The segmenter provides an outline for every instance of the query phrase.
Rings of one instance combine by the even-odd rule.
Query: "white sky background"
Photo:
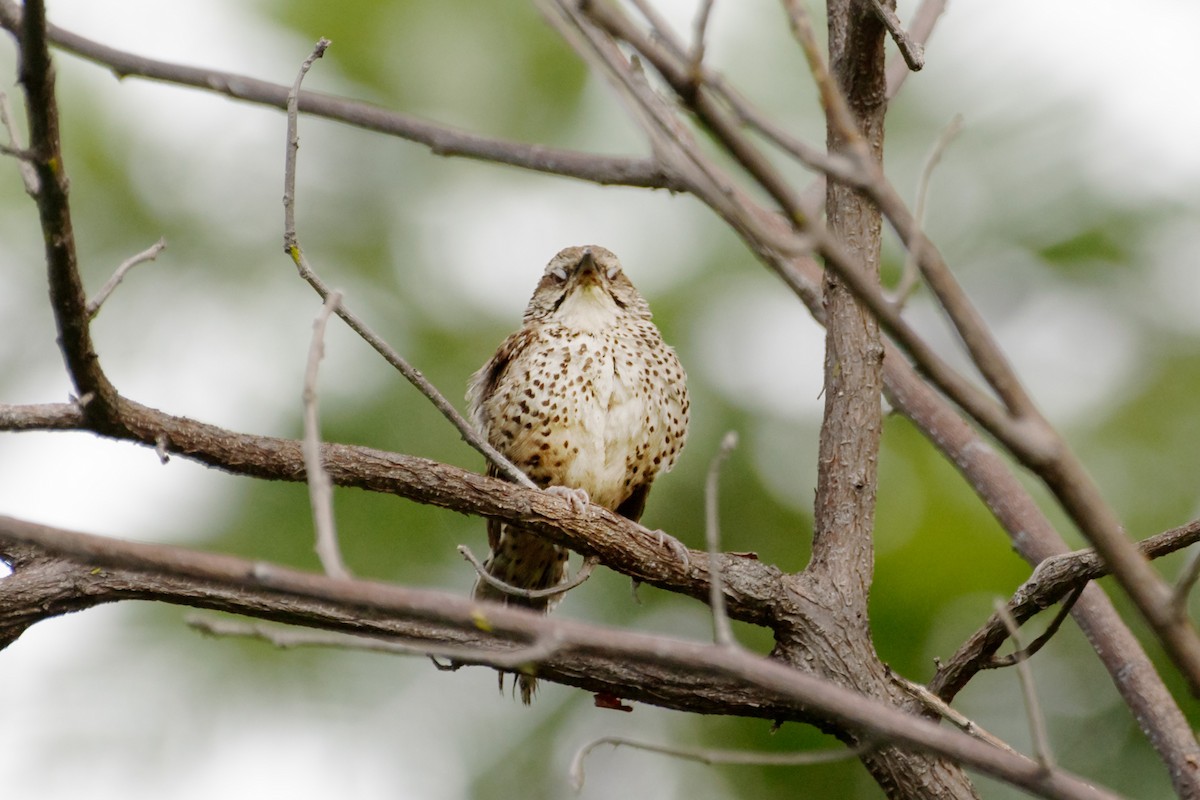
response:
[[[467,797],[470,785],[445,778],[469,774],[459,742],[476,726],[512,725],[509,709],[433,714],[415,699],[435,684],[418,677],[406,697],[387,701],[372,719],[348,721],[310,698],[284,707],[245,697],[245,715],[203,715],[196,725],[211,744],[156,742],[169,714],[173,732],[192,711],[170,680],[178,652],[152,652],[130,665],[121,649],[145,644],[119,640],[119,609],[106,609],[36,627],[0,658],[0,686],[12,687],[0,708],[0,768],[12,798],[96,797],[157,798],[286,796],[295,800],[343,795],[352,770],[357,797]],[[1200,108],[1194,77],[1200,74],[1199,5],[1170,0],[1073,2],[955,0],[935,33],[923,81],[946,114],[964,113],[969,130],[1033,106],[1050,115],[1057,106],[1085,109],[1086,126],[1065,131],[1097,186],[1131,198],[1194,197],[1200,177]],[[541,263],[564,241],[595,241],[662,267],[640,284],[649,294],[680,279],[688,258],[705,240],[687,214],[661,222],[639,212],[636,198],[614,209],[611,194],[543,181],[532,189],[478,198],[490,223],[475,237],[450,238],[436,228],[439,210],[431,200],[426,250],[449,268],[434,278],[472,288],[465,300],[485,313],[515,320]],[[146,450],[64,436],[18,435],[0,441],[0,513],[89,531],[168,541],[188,535],[181,521],[209,516],[231,483],[186,463],[163,469]],[[311,43],[282,37],[231,2],[52,0],[51,19],[67,29],[137,53],[288,82]],[[691,335],[709,360],[694,366],[715,380],[758,387],[753,400],[759,410],[786,416],[798,396],[817,399],[821,337],[798,308],[764,300],[770,282],[731,291],[725,304],[707,310]],[[254,332],[265,351],[238,358],[242,342],[212,345],[249,316],[231,297],[199,340],[172,344],[174,357],[193,364],[218,353],[231,378],[217,397],[194,386],[164,386],[151,375],[132,374],[122,388],[143,401],[142,386],[163,407],[248,430],[268,431],[285,399],[263,387],[298,384],[299,362],[262,354],[293,352],[294,331],[307,331],[312,310],[305,304],[280,325]],[[1049,298],[1058,326],[1054,349],[1030,334],[1041,308],[1000,329],[1004,344],[1054,413],[1076,411],[1087,397],[1055,394],[1063,385],[1095,388],[1118,380],[1130,366],[1120,330],[1095,321],[1096,309],[1077,298]],[[238,142],[283,139],[277,120],[248,121],[244,105],[200,103],[192,91],[118,81],[96,68],[90,80],[101,102],[140,120],[139,104],[156,104],[146,139],[210,144],[237,129]],[[812,339],[812,362],[789,383],[739,355],[782,332],[788,342]],[[1177,262],[1178,252],[1198,252],[1195,229],[1173,231],[1173,253],[1162,253],[1161,293],[1183,325],[1194,326],[1194,302],[1182,302],[1170,288],[1200,271]],[[128,774],[96,740],[116,722],[120,736],[161,757],[163,769]],[[740,20],[749,3],[717,2],[711,51],[732,50],[757,28]],[[672,771],[647,758],[619,755],[604,763],[640,765],[627,771],[643,796],[673,796]],[[279,167],[248,162],[241,167],[262,176],[271,205],[249,211],[258,198],[242,198],[226,211],[227,221],[251,212],[278,226]],[[67,391],[63,376],[33,369],[20,377],[18,402],[60,402]],[[16,266],[0,244],[0,275],[10,292],[0,303],[45,303],[44,288],[8,278]],[[456,266],[475,262],[477,249],[499,242],[510,252],[486,284]],[[371,725],[395,739],[387,765],[363,755],[360,732]],[[1103,328],[1112,337],[1112,361],[1100,365],[1076,357]],[[112,660],[102,687],[72,666],[83,651]],[[620,768],[593,782],[590,796],[617,796],[625,773]],[[451,185],[437,201],[460,206],[472,188]],[[694,2],[671,2],[671,12],[688,31]],[[12,340],[0,343],[0,366],[20,363]],[[145,501],[112,505],[105,498],[129,495],[131,485]],[[1082,371],[1075,381],[1062,381],[1063,363]],[[655,729],[659,718],[641,708],[639,722]],[[572,722],[579,742],[599,732]],[[469,697],[490,693],[491,676],[480,673],[474,684],[490,684]],[[63,742],[76,743],[70,755],[48,755]],[[395,720],[414,711],[421,719],[408,727]],[[136,272],[118,292],[138,292]],[[184,648],[199,659],[211,642]],[[149,336],[146,361],[154,363],[156,342]],[[554,240],[545,239],[546,218],[553,219]],[[768,15],[779,11],[767,2],[753,5]],[[263,763],[279,768],[263,776]]]

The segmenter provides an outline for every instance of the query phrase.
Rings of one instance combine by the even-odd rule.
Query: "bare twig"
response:
[[[336,312],[341,319],[404,376],[415,387],[430,400],[443,416],[455,426],[463,440],[473,447],[492,463],[510,480],[528,488],[538,488],[529,478],[480,436],[436,387],[360,319],[339,302]],[[284,190],[283,200],[285,212],[284,250],[292,259],[301,277],[326,301],[331,290],[310,265],[300,246],[296,232],[294,207],[295,202],[296,156],[298,148],[298,112],[300,83],[309,66],[329,44],[328,40],[320,39],[300,73],[287,98],[287,144],[285,153]]]
[[[585,782],[584,763],[589,754],[599,746],[629,747],[710,765],[803,766],[809,766],[856,758],[875,748],[878,744],[870,742],[853,747],[816,751],[807,751],[788,753],[777,753],[680,747],[640,741],[617,736],[604,736],[593,740],[582,746],[572,758],[569,770],[569,777],[572,787],[577,791],[581,790]]]
[[[850,153],[855,156],[860,169],[866,169],[874,160],[860,132],[844,96],[838,87],[826,64],[812,26],[811,17],[803,0],[783,0],[792,32],[804,53],[811,73],[818,90],[828,123],[845,143]]]
[[[303,451],[316,537],[315,549],[327,575],[347,580],[352,577],[342,560],[332,508],[332,484],[322,462],[317,403],[317,380],[319,365],[324,353],[324,336],[328,318],[340,307],[341,293],[334,290],[323,296],[323,305],[315,319],[305,375],[303,395],[304,409],[304,428]],[[298,243],[295,220],[295,189],[296,155],[299,145],[297,129],[297,100],[303,80],[313,63],[322,57],[330,42],[322,36],[299,69],[288,98],[287,133],[283,203],[285,214],[284,248],[298,261],[304,259]]]
[[[697,76],[701,81],[696,88],[710,90],[725,103],[742,124],[747,125],[808,168],[851,183],[862,180],[862,174],[850,160],[809,144],[795,137],[760,110],[722,76],[700,64]],[[632,0],[634,4],[650,25],[655,39],[667,48],[673,58],[682,61],[690,57],[684,44],[658,12],[645,0]],[[800,204],[802,208],[816,207],[823,199],[824,187],[810,199],[803,195]]]
[[[303,112],[416,142],[429,148],[434,154],[447,157],[464,157],[605,184],[682,190],[678,180],[653,159],[598,155],[478,135],[360,102],[306,91],[299,96],[299,108]],[[50,24],[47,35],[53,43],[71,53],[108,68],[119,78],[138,77],[180,85],[285,110],[288,87],[243,75],[146,58],[102,44]],[[11,0],[0,0],[0,24],[14,33],[18,32],[23,11]]]
[[[904,29],[894,9],[880,0],[865,0],[886,28],[899,50],[906,64],[911,71],[920,71],[924,65],[924,49],[921,43],[913,39]]]
[[[310,54],[302,64],[286,99],[287,111],[287,148],[285,164],[283,204],[285,213],[284,247],[288,253],[299,249],[296,232],[295,215],[295,196],[296,154],[299,148],[298,125],[298,100],[303,79],[315,61],[322,57],[332,42],[323,37],[318,40]]]
[[[339,317],[430,400],[442,415],[454,425],[463,440],[496,466],[507,479],[526,488],[535,489],[539,488],[504,456],[487,442],[422,373],[410,365],[403,357],[342,303],[336,312]],[[311,268],[301,251],[297,248],[294,258],[301,275],[317,292],[323,298],[328,297],[330,289]]]
[[[1014,593],[1007,606],[1011,615],[1018,624],[1023,624],[1037,614],[1061,601],[1076,588],[1110,574],[1109,567],[1093,548],[1043,558],[1029,577]],[[944,699],[952,699],[979,670],[991,663],[995,653],[1008,638],[1007,631],[999,617],[994,614],[939,668],[929,688]],[[1200,519],[1149,537],[1138,543],[1140,553],[1150,559],[1160,558],[1200,541]],[[1119,688],[1126,689],[1129,682],[1154,671],[1143,653],[1125,651],[1133,644],[1118,645],[1113,642],[1100,650],[1102,655],[1113,655],[1114,660],[1106,663],[1110,670],[1124,669],[1128,671],[1132,662],[1144,664],[1130,675],[1122,675],[1116,682]],[[1161,710],[1169,696],[1157,681],[1153,681],[1126,695],[1126,700],[1132,707],[1139,708],[1144,697],[1156,697],[1155,707]],[[1117,623],[1115,616],[1098,631],[1089,629],[1092,623],[1089,616],[1080,621],[1090,638],[1111,630]],[[1132,635],[1124,630],[1120,640],[1132,639]],[[1148,709],[1140,712],[1140,717],[1151,713]],[[1103,599],[1102,593],[1092,601]],[[1188,741],[1194,741],[1189,730]]]
[[[920,233],[923,227],[929,183],[933,172],[949,145],[961,130],[963,121],[961,115],[955,115],[943,130],[931,149],[922,170],[918,183],[913,214],[913,224],[915,232]],[[900,282],[893,294],[894,302],[902,306],[917,286],[919,274],[918,262],[920,249],[924,235],[912,236],[912,243],[907,251]]]
[[[1032,657],[1055,635],[1069,614],[1085,588],[1084,584],[1073,589],[1061,604],[1055,616],[1045,630],[1029,645],[1003,657],[994,657],[988,662],[984,664],[982,668],[1002,668],[1017,664]],[[1009,621],[1018,624],[1006,605],[1006,615],[999,615],[999,619],[1007,626]]]
[[[1056,768],[1043,715],[1037,698],[1036,689],[1027,656],[1022,654],[1023,650],[1019,628],[1009,612],[1003,599],[997,597],[994,603],[995,613],[1000,616],[1019,654],[1015,661],[1023,694],[1036,759],[1047,774]]]
[[[701,83],[703,79],[703,62],[706,50],[707,29],[714,4],[714,0],[702,0],[701,4],[696,16],[694,43],[691,59],[693,79],[697,83]]]
[[[707,574],[690,569],[682,560],[662,558],[662,539],[653,531],[592,503],[581,513],[565,499],[546,492],[427,459],[359,446],[325,443],[322,449],[323,462],[334,485],[390,494],[466,514],[490,517],[517,525],[583,555],[596,555],[609,568],[661,588],[699,598],[708,597]],[[125,401],[120,408],[125,416],[113,437],[155,448],[164,438],[171,453],[239,475],[270,480],[301,481],[305,474],[301,441],[236,432]],[[754,587],[768,587],[778,580],[779,570],[763,562],[748,560],[734,573],[725,572],[728,612],[733,619],[762,625],[770,607],[769,597]],[[49,405],[0,406],[0,426],[7,430],[92,430],[78,402]]]
[[[260,639],[282,649],[305,647],[321,647],[383,653],[404,656],[423,656],[452,659],[460,664],[483,661],[492,666],[503,668],[518,668],[554,655],[559,646],[552,631],[536,640],[533,645],[502,650],[407,643],[397,640],[337,632],[288,627],[255,622],[245,622],[191,614],[184,621],[192,628],[212,636]]]
[[[38,193],[38,179],[36,171],[30,161],[31,154],[21,146],[20,139],[13,122],[8,96],[5,92],[0,91],[0,123],[6,131],[9,139],[9,146],[0,146],[0,151],[17,159],[18,167],[26,193],[35,198]]]
[[[926,687],[893,672],[892,677],[927,710],[945,719],[965,732],[999,748],[1012,752],[1017,752],[1011,745],[988,731],[940,698]]]
[[[937,21],[945,10],[947,0],[922,0],[908,25],[908,35],[915,42],[920,43],[923,49],[927,42]],[[887,99],[894,98],[905,81],[913,72],[902,57],[889,65],[887,71]]]
[[[718,451],[710,463],[705,486],[706,541],[708,551],[709,581],[709,602],[713,617],[714,639],[719,646],[736,646],[724,600],[724,590],[718,556],[720,532],[718,490],[720,468],[739,442],[736,431],[729,431],[723,437]]]
[[[534,599],[561,595],[582,584],[589,578],[600,561],[594,556],[586,556],[574,578],[552,587],[541,589],[526,589],[508,584],[487,571],[485,567],[466,545],[458,545],[457,550],[472,566],[480,578],[503,593],[519,597]]]
[[[334,578],[348,579],[352,577],[342,558],[332,507],[332,484],[322,462],[319,426],[317,381],[319,364],[323,356],[325,329],[329,318],[340,303],[341,293],[334,291],[328,295],[313,324],[313,333],[306,367],[303,392],[304,414],[304,430],[303,449],[307,479],[316,535],[315,550],[327,574]]]
[[[85,425],[83,410],[77,402],[51,404],[0,404],[0,430],[6,431],[53,430],[82,430]]]
[[[98,313],[103,304],[132,268],[146,262],[154,260],[166,247],[165,238],[160,238],[154,245],[122,262],[108,280],[87,304],[86,312],[89,319],[93,319]]]
[[[1200,550],[1196,550],[1189,558],[1177,579],[1172,597],[1172,611],[1176,618],[1182,620],[1188,617],[1187,607],[1190,594],[1200,576]]]
[[[695,103],[690,106],[741,166],[779,203],[790,223],[801,226],[809,242],[779,245],[782,252],[802,253],[810,244],[820,251],[826,263],[880,321],[898,344],[914,358],[927,378],[990,431],[1011,443],[1017,452],[1028,452],[1021,442],[1029,438],[1028,426],[1015,427],[1003,406],[952,367],[902,316],[899,309],[885,298],[876,281],[864,273],[836,239],[808,213],[791,187],[705,92],[692,90],[683,68],[668,53],[607,4],[590,4],[587,9],[593,20],[612,35],[625,40],[651,62],[681,97]],[[846,104],[825,65],[806,10],[798,0],[785,0],[822,92],[857,167],[858,179],[854,184],[871,188],[878,170]],[[711,161],[698,152],[668,120],[661,121],[662,133],[681,147],[699,174],[712,178],[715,191],[699,183],[691,188],[740,229],[749,230],[753,240],[762,229],[753,226],[760,211],[749,207],[746,199],[729,188],[729,178],[716,175]],[[821,302],[810,295],[807,284],[786,268],[777,269],[821,319]],[[662,102],[633,91],[632,96],[642,103]],[[928,244],[923,252],[932,261],[937,249]],[[737,205],[727,213],[725,198],[735,197]],[[609,61],[610,68],[620,77],[621,64]],[[765,240],[772,243],[783,238],[776,231]],[[559,2],[563,13],[570,15],[574,10]],[[1000,354],[997,371],[1008,367]],[[989,356],[999,352],[988,339]],[[661,109],[647,107],[648,113],[657,114]],[[767,262],[779,260],[777,254]]]
[[[986,324],[961,289],[935,247],[919,233],[909,213],[872,158],[845,99],[828,70],[803,0],[783,0],[794,34],[806,56],[832,130],[840,136],[866,176],[861,184],[910,248],[920,246],[919,265],[935,295],[965,345],[979,371],[1001,399],[1009,415],[1001,415],[944,365],[933,363],[941,360],[901,321],[894,305],[874,296],[876,287],[853,274],[842,262],[824,251],[830,266],[908,352],[918,361],[938,386],[967,411],[1027,459],[1036,460],[1030,451],[1042,447],[1060,445],[1060,441],[1045,443],[1050,436],[1033,403]],[[1029,422],[1019,433],[1009,417]]]

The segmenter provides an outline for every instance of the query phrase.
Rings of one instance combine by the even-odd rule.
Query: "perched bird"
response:
[[[651,317],[649,306],[625,275],[616,256],[604,247],[566,247],[549,262],[524,314],[523,324],[472,377],[467,395],[472,421],[491,444],[541,487],[582,496],[632,520],[640,520],[651,484],[660,472],[670,471],[686,440],[689,406],[685,374],[672,348],[665,344]],[[487,573],[511,586],[534,591],[556,586],[566,581],[567,550],[519,527],[489,519]],[[532,598],[509,594],[479,578],[473,596],[549,612],[560,596]],[[529,704],[537,681],[530,675],[520,675],[518,681],[523,702]]]

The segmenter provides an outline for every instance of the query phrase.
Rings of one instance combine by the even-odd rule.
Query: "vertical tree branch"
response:
[[[103,372],[91,340],[86,295],[77,267],[77,255],[68,199],[68,181],[63,162],[53,63],[50,58],[46,33],[45,8],[42,0],[31,0],[25,4],[21,20],[19,73],[25,96],[30,134],[29,152],[37,179],[36,201],[45,244],[51,302],[59,335],[59,346],[79,398],[86,398],[84,414],[95,421],[111,417],[117,400],[116,391]]]
[[[873,650],[867,608],[873,573],[873,538],[878,456],[882,421],[881,399],[884,348],[876,318],[830,269],[823,278],[826,345],[824,388],[825,406],[819,448],[812,559],[803,576],[812,593],[833,616],[839,635],[846,643],[829,647],[853,652],[858,671],[853,680],[863,691],[889,694],[899,703]],[[850,120],[842,114],[827,113],[827,149],[831,154],[865,146],[874,162],[882,161],[884,119],[886,111],[885,28],[867,6],[855,0],[827,1],[830,72],[846,102]],[[890,798],[975,797],[973,786],[960,769],[945,761],[887,747],[865,754],[862,761]],[[826,193],[827,225],[830,233],[870,282],[878,286],[882,221],[878,206],[848,185],[830,179]]]
[[[831,271],[826,271],[824,282],[826,345],[824,388],[825,407],[819,447],[817,495],[814,516],[813,558],[808,572],[834,584],[845,602],[856,609],[866,632],[866,608],[873,568],[872,540],[881,421],[882,363],[883,351],[878,322]],[[857,126],[877,161],[882,155],[884,113],[886,109],[883,51],[884,28],[863,4],[833,0],[828,4],[831,71],[848,103]],[[873,281],[878,282],[882,217],[877,207],[854,188],[829,180],[826,197],[828,230]],[[845,149],[848,140],[832,117],[827,122],[827,145],[830,153]]]

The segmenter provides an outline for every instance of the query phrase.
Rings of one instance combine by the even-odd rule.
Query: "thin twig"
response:
[[[341,302],[336,311],[337,315],[426,397],[459,432],[464,441],[474,448],[499,469],[506,478],[527,488],[539,488],[522,472],[478,434],[471,425],[428,380]],[[285,152],[284,195],[285,221],[284,250],[292,259],[301,277],[325,300],[330,295],[330,289],[311,267],[300,246],[296,232],[294,211],[295,201],[296,155],[298,148],[298,102],[300,82],[318,51],[323,52],[329,40],[320,39],[299,75],[287,99],[287,143]]]
[[[896,681],[927,710],[945,719],[963,731],[992,745],[1012,753],[1018,752],[1011,745],[985,729],[976,722],[969,718],[924,686],[906,678],[892,671],[891,676]]]
[[[697,74],[701,80],[698,87],[710,90],[725,103],[741,123],[748,126],[809,169],[852,183],[862,180],[861,172],[850,160],[836,154],[827,153],[824,148],[811,145],[795,137],[761,111],[719,73],[710,70],[701,64]],[[685,45],[651,4],[643,0],[631,0],[650,25],[654,38],[666,47],[674,59],[683,60],[688,57]],[[824,186],[811,199],[807,190],[802,198],[801,207],[816,209],[823,200]]]
[[[322,450],[319,427],[317,381],[319,365],[324,353],[324,336],[328,319],[340,303],[341,293],[334,291],[328,295],[313,324],[313,333],[306,367],[303,392],[304,414],[304,428],[303,451],[316,537],[315,550],[327,574],[334,578],[350,579],[352,576],[342,559],[332,507],[332,484],[322,461]]]
[[[695,34],[691,62],[693,80],[698,84],[703,82],[703,62],[706,51],[707,28],[715,0],[702,0],[695,22]]]
[[[265,641],[281,649],[304,647],[321,647],[357,650],[407,656],[423,656],[452,659],[460,665],[469,662],[504,668],[516,668],[553,656],[560,645],[552,631],[541,636],[530,646],[500,650],[477,648],[411,644],[394,640],[338,632],[286,627],[256,622],[245,622],[200,615],[191,615],[185,618],[185,623],[194,629],[211,636],[253,638]]]
[[[787,217],[796,226],[807,227],[808,219],[791,186],[760,151],[741,135],[737,124],[719,105],[709,92],[697,89],[687,71],[687,63],[675,60],[645,32],[635,25],[615,7],[607,3],[591,3],[585,8],[591,24],[582,29],[585,35],[594,35],[597,24],[607,36],[607,43],[590,40],[593,46],[613,49],[612,37],[623,39],[650,61],[671,87],[713,132],[739,164],[747,170],[782,208]],[[647,105],[644,110],[655,114],[655,121],[673,143],[679,140],[678,130],[680,126],[675,108],[661,103],[661,98],[653,110]],[[689,152],[689,158],[696,169],[708,171],[711,159],[694,157]],[[560,1],[558,6],[578,20],[573,9],[565,9],[566,4]],[[645,105],[647,98],[641,93],[637,93],[634,98]],[[664,159],[670,157],[659,147]],[[613,69],[624,67],[613,64]]]
[[[1189,558],[1180,574],[1175,585],[1172,597],[1172,612],[1176,618],[1181,620],[1187,618],[1188,598],[1200,575],[1200,550],[1196,550]]]
[[[341,292],[334,291],[323,296],[323,305],[314,322],[303,390],[304,414],[303,453],[316,534],[315,550],[327,574],[333,577],[348,579],[352,577],[342,560],[332,508],[332,485],[322,461],[316,388],[319,365],[324,349],[324,334],[329,317],[340,306]],[[294,215],[296,156],[299,145],[296,104],[302,82],[314,62],[322,57],[330,42],[322,37],[300,67],[288,97],[287,140],[283,202],[285,214],[285,249],[294,253],[299,252]]]
[[[873,11],[887,29],[898,48],[906,64],[911,71],[920,71],[924,65],[924,49],[921,43],[913,39],[904,29],[894,9],[879,0],[866,0]]]
[[[937,21],[945,10],[947,0],[923,0],[910,20],[908,28],[908,35],[915,42],[919,42],[923,48],[927,43]],[[887,100],[893,99],[906,80],[913,72],[902,57],[891,62],[887,69]]]
[[[2,147],[2,152],[17,159],[18,167],[26,193],[30,196],[36,198],[38,191],[38,179],[36,171],[30,160],[30,155],[22,146],[12,118],[11,108],[7,94],[0,90],[0,122],[8,134],[10,145]]]
[[[1007,604],[1010,613],[1020,625],[1042,611],[1058,603],[1077,587],[1110,574],[1109,565],[1091,548],[1048,557],[1038,563],[1032,574],[1013,594]],[[985,668],[1001,644],[1008,639],[1007,632],[998,616],[993,614],[945,663],[941,664],[928,686],[934,693],[948,700],[963,688],[979,670]],[[1200,541],[1200,519],[1185,525],[1162,532],[1138,542],[1138,550],[1147,558],[1153,560],[1181,550]],[[1105,663],[1111,672],[1121,667],[1115,663]],[[1123,657],[1118,664],[1127,668],[1129,662]],[[1123,678],[1117,678],[1118,686],[1125,684]],[[1137,704],[1126,695],[1126,703]],[[1135,671],[1139,676],[1147,670],[1139,669]],[[1098,634],[1089,630],[1090,639]]]
[[[154,260],[166,247],[165,238],[160,238],[154,245],[122,262],[108,280],[88,303],[85,309],[89,319],[94,319],[103,304],[132,268],[146,262]]]
[[[792,33],[804,52],[807,62],[820,96],[822,105],[829,123],[856,158],[860,168],[864,169],[875,162],[869,148],[865,142],[843,95],[830,72],[813,29],[810,15],[803,0],[783,0]]]
[[[1087,584],[1080,584],[1064,599],[1055,616],[1045,630],[1031,643],[1027,646],[1002,657],[995,657],[982,665],[983,669],[1008,667],[1030,658],[1038,652],[1057,632],[1069,614],[1085,588]],[[1015,618],[1006,604],[1007,618],[1015,623]],[[1005,617],[1000,618],[1006,624]]]
[[[1035,757],[1044,772],[1049,773],[1056,768],[1043,715],[1041,711],[1032,674],[1027,657],[1017,657],[1016,664],[1029,722]],[[994,604],[995,612],[1003,621],[1018,651],[1022,650],[1021,636],[1019,628],[1009,612],[1003,599],[997,597]]]
[[[557,27],[585,60],[596,65],[612,82],[622,99],[628,101],[632,116],[640,123],[655,153],[691,192],[703,200],[762,255],[770,251],[768,261],[784,257],[807,257],[813,249],[808,238],[763,209],[737,185],[737,181],[705,154],[692,132],[680,119],[677,107],[648,84],[638,58],[629,58],[613,37],[627,40],[634,49],[646,56],[679,94],[692,94],[710,111],[716,114],[716,101],[705,91],[694,91],[686,74],[686,56],[669,63],[658,49],[658,42],[636,28],[610,4],[589,4],[586,17],[574,3],[563,0],[536,0],[550,24]],[[785,265],[777,273],[811,307],[820,309],[820,283],[807,278]],[[781,193],[778,200],[788,215],[805,216],[805,211],[790,197],[780,181],[773,188]],[[747,146],[738,155],[754,162],[762,162],[762,157]],[[727,127],[736,128],[735,122],[730,120]]]
[[[900,282],[893,295],[893,301],[902,307],[917,286],[920,273],[918,263],[921,244],[925,237],[921,235],[923,227],[929,183],[933,172],[949,145],[962,129],[963,117],[957,113],[943,130],[931,149],[922,170],[918,183],[913,214],[913,224],[914,234],[907,252]]]
[[[605,736],[597,738],[581,747],[573,756],[569,770],[569,777],[572,787],[577,791],[581,790],[585,782],[584,761],[591,752],[602,745],[629,747],[710,765],[801,766],[807,766],[828,763],[860,757],[879,745],[870,741],[855,747],[824,750],[781,753],[679,747],[640,741],[617,736]]]
[[[705,486],[706,537],[709,567],[709,600],[713,617],[714,639],[717,644],[731,647],[736,645],[725,606],[723,581],[718,558],[720,532],[718,490],[720,469],[738,443],[738,434],[734,431],[728,431],[723,438],[718,451],[710,463]]]
[[[287,252],[299,249],[296,232],[295,215],[295,194],[296,154],[299,148],[298,125],[298,100],[303,79],[315,61],[322,57],[332,42],[322,36],[315,45],[312,51],[302,64],[287,97],[287,150],[285,160],[285,166],[283,204],[285,213],[284,247]]]
[[[594,556],[586,556],[574,578],[558,585],[542,589],[526,589],[514,586],[505,582],[488,572],[485,567],[466,545],[458,545],[457,550],[473,567],[480,578],[503,593],[519,597],[534,599],[562,595],[589,579],[600,560]]]
[[[603,185],[622,185],[679,191],[684,188],[652,159],[601,155],[479,135],[359,101],[307,91],[299,96],[300,111],[424,145],[436,156],[463,157],[594,182]],[[138,77],[187,87],[285,110],[288,87],[240,74],[152,59],[105,45],[53,25],[48,25],[48,40],[66,51],[108,69],[119,78]],[[13,32],[18,32],[22,9],[9,0],[0,0],[0,23]]]

